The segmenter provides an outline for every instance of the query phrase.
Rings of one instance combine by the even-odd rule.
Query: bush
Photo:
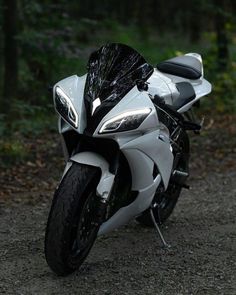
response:
[[[22,162],[29,158],[29,154],[26,147],[24,145],[20,140],[8,139],[9,140],[0,141],[0,167],[9,166],[13,164],[17,164]]]

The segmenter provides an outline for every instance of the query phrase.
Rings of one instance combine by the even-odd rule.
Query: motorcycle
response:
[[[61,138],[66,164],[61,180],[55,192],[46,228],[45,243],[45,258],[50,267],[57,275],[67,275],[79,268],[89,253],[97,236],[105,234],[125,224],[133,218],[142,224],[156,228],[164,245],[168,246],[161,232],[160,225],[171,215],[183,188],[189,188],[186,182],[189,175],[189,158],[190,150],[188,130],[199,133],[203,122],[198,123],[192,108],[199,105],[199,99],[211,92],[211,84],[204,79],[202,59],[198,53],[188,53],[162,62],[153,67],[135,50],[123,44],[111,43],[92,53],[88,61],[87,74],[80,76],[74,75],[64,79],[54,85],[53,94],[55,109],[59,116],[58,127]]]

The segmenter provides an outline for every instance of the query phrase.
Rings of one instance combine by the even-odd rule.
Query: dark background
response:
[[[52,106],[52,101],[47,92],[48,86],[67,76],[74,74],[83,74],[87,71],[85,66],[90,53],[101,45],[110,41],[124,43],[132,46],[140,52],[150,63],[154,65],[164,59],[188,52],[200,52],[203,56],[205,71],[205,76],[213,83],[214,91],[214,102],[206,101],[207,105],[217,111],[233,111],[236,107],[234,96],[236,85],[236,45],[235,24],[236,2],[232,0],[190,0],[168,1],[160,0],[132,1],[122,0],[118,1],[110,0],[97,1],[93,0],[50,1],[22,0],[0,0],[0,86],[1,134],[17,131],[28,132],[33,132],[42,130],[48,122],[48,113]],[[5,128],[6,120],[9,125]]]

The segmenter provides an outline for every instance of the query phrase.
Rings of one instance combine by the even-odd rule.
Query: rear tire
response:
[[[170,180],[167,190],[161,193],[159,188],[158,188],[153,199],[153,204],[159,204],[153,208],[153,214],[157,223],[160,224],[164,223],[169,217],[172,213],[175,207],[183,187],[179,185]],[[190,169],[188,168],[189,160],[189,138],[187,132],[181,132],[177,142],[182,149],[182,153],[178,163],[176,169],[186,172]],[[142,224],[149,227],[154,227],[154,226],[149,209],[136,218],[137,221]]]
[[[93,222],[93,218],[96,214],[96,187],[99,180],[100,172],[98,168],[90,166],[73,163],[73,164],[63,179],[54,195],[46,229],[45,242],[45,254],[46,260],[49,266],[56,274],[65,276],[79,268],[89,253],[96,238],[99,226]]]

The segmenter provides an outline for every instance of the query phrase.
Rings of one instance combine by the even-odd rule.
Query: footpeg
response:
[[[202,127],[200,124],[194,122],[188,121],[184,121],[183,124],[183,128],[186,130],[190,130],[196,132],[200,132],[200,131]]]
[[[185,187],[185,183],[189,175],[187,172],[182,171],[178,170],[174,170],[172,174],[172,178],[171,178],[173,182],[183,187]]]
[[[164,247],[169,249],[172,246],[168,244],[165,240],[160,229],[160,228],[155,219],[152,208],[150,208],[150,214],[154,225],[163,244]]]
[[[174,177],[181,177],[186,178],[190,175],[186,172],[178,170],[174,170],[172,174]]]

